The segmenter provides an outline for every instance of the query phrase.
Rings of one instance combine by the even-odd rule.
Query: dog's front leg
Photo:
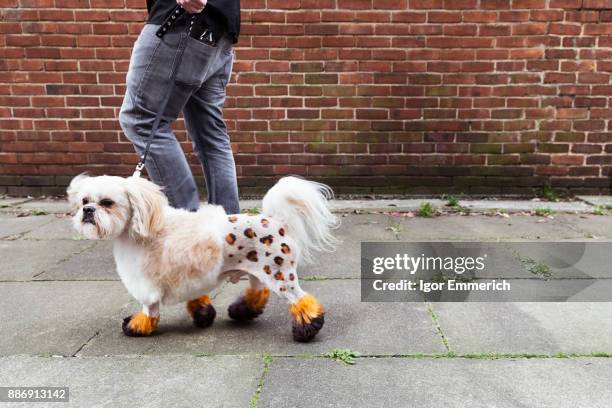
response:
[[[139,337],[148,336],[152,334],[156,328],[159,321],[159,303],[155,303],[150,305],[143,305],[143,310],[128,317],[124,318],[122,328],[125,335],[132,337]]]

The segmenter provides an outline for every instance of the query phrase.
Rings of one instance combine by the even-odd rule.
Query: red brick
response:
[[[608,0],[583,0],[583,4],[582,7],[588,9],[608,9],[610,8],[610,4]]]
[[[444,6],[444,0],[409,0],[409,8],[412,9],[442,9]]]
[[[225,114],[233,143],[240,180],[253,188],[285,172],[324,177],[343,189],[411,185],[431,191],[441,186],[468,185],[471,191],[520,191],[551,176],[558,183],[606,190],[601,178],[612,170],[608,157],[612,150],[609,134],[612,57],[611,13],[595,1],[579,0],[270,0],[243,0],[243,34],[236,49],[235,75],[229,88]],[[129,173],[136,159],[131,144],[123,138],[116,117],[125,89],[124,82],[132,45],[147,13],[138,0],[66,0],[60,5],[50,0],[25,0],[19,10],[8,4],[1,23],[0,74],[0,115],[17,118],[0,120],[2,150],[13,153],[0,156],[0,170],[6,174],[53,174],[66,176],[90,169],[117,174]],[[174,127],[195,171],[198,165],[186,136],[184,123],[179,120]],[[24,166],[15,153],[20,150],[32,164]],[[414,176],[417,164],[422,175]]]
[[[582,7],[582,4],[583,0],[550,0],[550,7],[552,8],[573,9],[578,9]]]
[[[449,12],[437,11],[433,11],[428,13],[427,18],[428,23],[457,23],[461,22],[462,18],[462,14],[459,12]]]
[[[377,1],[378,0],[337,0],[338,6],[338,8],[343,9],[372,9],[372,7],[373,1]]]
[[[512,3],[512,8],[517,9],[539,9],[544,8],[546,4],[546,0],[513,0]]]

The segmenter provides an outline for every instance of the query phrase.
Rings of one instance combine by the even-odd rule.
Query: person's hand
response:
[[[181,6],[184,9],[190,14],[195,14],[199,13],[203,10],[207,3],[207,0],[177,0],[177,4]]]

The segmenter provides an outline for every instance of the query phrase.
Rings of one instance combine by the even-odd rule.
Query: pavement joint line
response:
[[[96,337],[100,335],[101,331],[99,330],[98,330],[75,351],[72,355],[72,357],[77,357],[78,353],[79,353]]]
[[[444,346],[448,353],[453,353],[449,344],[448,340],[444,334],[440,325],[439,320],[437,316],[433,310],[429,301],[425,300],[424,302],[426,306],[427,311],[435,326],[436,330],[440,337]]]
[[[573,353],[560,353],[548,354],[526,353],[497,353],[493,352],[473,353],[460,354],[450,351],[446,353],[434,353],[428,354],[424,353],[408,354],[361,354],[353,358],[358,359],[452,359],[494,360],[509,359],[558,359],[581,358],[612,358],[612,352]],[[296,358],[309,359],[313,358],[330,359],[329,355],[321,354],[283,355],[272,354],[272,358]]]
[[[557,353],[549,354],[527,353],[503,353],[489,352],[458,354],[454,352],[442,353],[387,354],[363,354],[353,357],[357,360],[362,359],[432,359],[449,360],[454,359],[458,360],[462,359],[467,360],[501,360],[524,359],[569,359],[592,358],[605,359],[612,358],[612,351],[610,352],[572,353]],[[56,358],[64,358],[69,359],[74,358],[81,359],[114,358],[120,357],[127,358],[143,356],[147,354],[109,354],[98,356],[78,355],[77,353],[88,343],[101,333],[97,331],[76,353],[67,355],[55,354],[17,354],[0,356],[0,359],[15,357]],[[202,358],[232,357],[241,358],[248,358],[261,357],[262,355],[257,353],[253,354],[199,353],[170,353],[156,356],[165,356],[167,355]],[[282,354],[263,354],[270,359],[282,358],[293,359],[324,359],[333,360],[328,354],[298,354],[294,355]]]
[[[249,402],[249,408],[257,408],[262,391],[265,384],[266,377],[268,373],[270,368],[270,364],[273,358],[270,354],[262,354],[263,366],[262,371],[255,391]]]
[[[53,265],[50,267],[56,267],[66,262],[72,258],[89,250],[94,248],[94,247],[98,245],[98,241],[94,241],[92,244],[80,250],[81,251],[74,252],[61,259]],[[32,276],[32,278],[35,278],[45,273],[50,269],[46,268],[45,269],[38,273]]]

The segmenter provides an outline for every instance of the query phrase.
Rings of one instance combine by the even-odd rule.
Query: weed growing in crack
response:
[[[355,358],[359,357],[361,353],[348,349],[335,349],[330,352],[326,353],[324,356],[333,360],[342,362],[348,365],[355,365]]]
[[[435,212],[435,208],[433,204],[429,202],[424,202],[422,203],[421,203],[417,211],[417,215],[421,217],[425,217],[428,218],[433,217],[433,216]]]

